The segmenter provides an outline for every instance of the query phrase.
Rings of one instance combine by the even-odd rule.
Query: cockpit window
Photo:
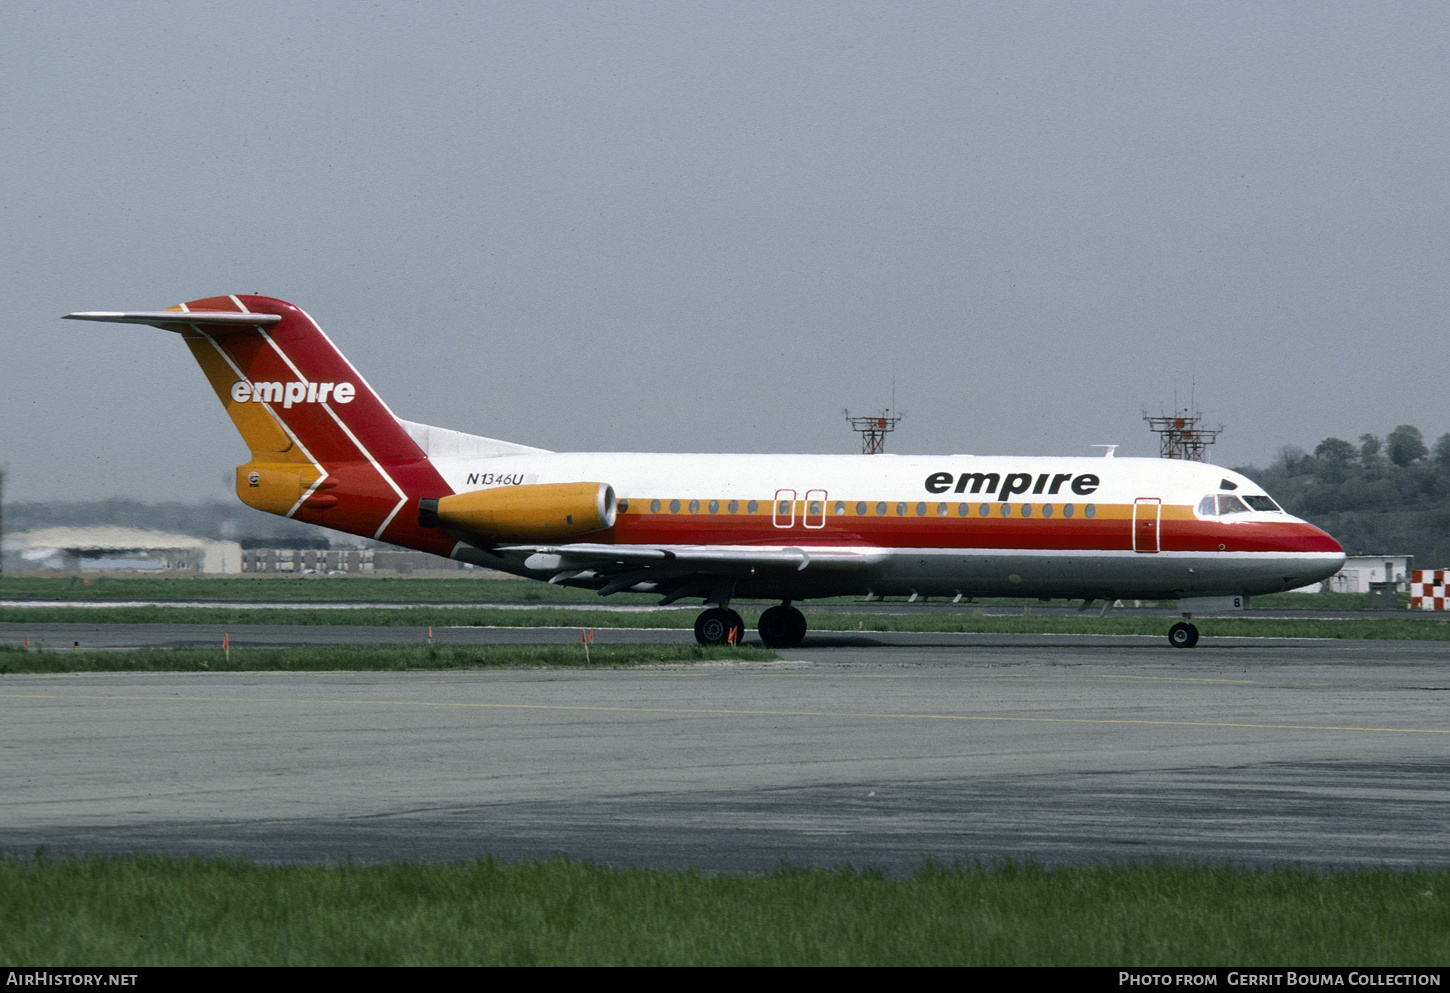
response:
[[[1241,497],[1237,495],[1220,493],[1205,495],[1198,505],[1197,512],[1200,517],[1228,515],[1247,512],[1251,510],[1283,513],[1282,509],[1267,495],[1245,495]]]
[[[1226,515],[1230,514],[1248,512],[1249,508],[1239,497],[1231,494],[1218,494],[1217,499],[1217,511],[1219,515]]]

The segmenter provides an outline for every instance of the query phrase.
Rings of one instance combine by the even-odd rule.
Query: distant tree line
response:
[[[1356,443],[1335,437],[1323,439],[1311,454],[1296,446],[1285,446],[1267,468],[1241,467],[1237,470],[1259,483],[1289,512],[1312,522],[1336,537],[1350,554],[1413,553],[1418,568],[1450,567],[1450,432],[1428,446],[1419,428],[1401,424],[1383,438],[1366,433]]]

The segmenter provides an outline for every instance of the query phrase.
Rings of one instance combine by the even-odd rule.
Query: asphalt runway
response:
[[[1191,651],[1172,650],[1161,637],[814,634],[784,661],[611,669],[302,674],[116,674],[0,677],[0,852],[225,854],[269,863],[569,856],[615,866],[696,867],[705,872],[767,871],[783,863],[912,871],[924,861],[1029,860],[1048,865],[1151,860],[1267,865],[1445,867],[1450,861],[1450,645],[1409,642],[1207,639]],[[195,626],[112,625],[86,635],[96,643],[216,636]],[[307,637],[322,640],[415,629],[278,628],[231,630],[232,640]],[[518,640],[522,629],[439,629],[434,637]],[[689,640],[688,631],[608,632],[610,640]],[[572,631],[527,628],[528,636],[568,640]]]

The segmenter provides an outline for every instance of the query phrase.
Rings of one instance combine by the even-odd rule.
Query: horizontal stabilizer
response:
[[[266,326],[277,324],[282,320],[281,315],[264,313],[251,313],[195,311],[189,312],[172,310],[168,311],[127,312],[81,312],[64,315],[65,319],[89,320],[107,322],[144,324],[161,327],[166,325],[187,324]]]

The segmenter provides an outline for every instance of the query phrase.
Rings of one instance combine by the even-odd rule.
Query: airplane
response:
[[[1194,613],[1242,608],[1253,595],[1303,587],[1336,574],[1346,559],[1340,544],[1326,532],[1283,511],[1261,487],[1239,473],[1201,462],[1143,458],[1077,457],[560,453],[403,420],[395,416],[307,313],[290,303],[253,294],[203,298],[160,311],[72,313],[70,319],[146,324],[181,334],[249,448],[252,458],[236,469],[236,492],[243,503],[262,511],[534,579],[611,594],[625,590],[658,594],[661,604],[701,598],[694,634],[701,644],[738,644],[745,632],[734,598],[779,600],[760,615],[757,633],[768,647],[800,645],[808,625],[796,602],[828,597],[1027,597],[1094,601],[1176,600],[1184,620],[1170,627],[1170,645],[1190,649],[1199,639]]]

